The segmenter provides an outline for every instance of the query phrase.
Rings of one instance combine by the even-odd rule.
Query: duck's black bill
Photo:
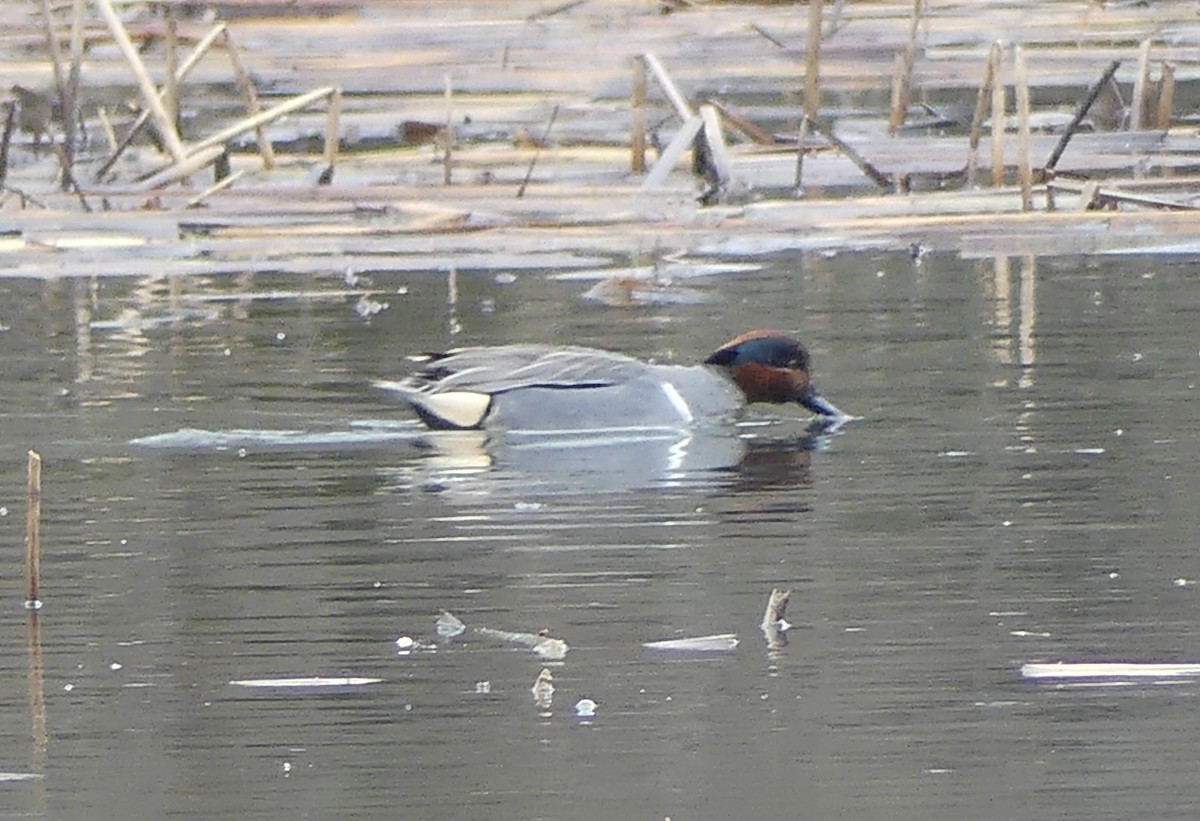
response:
[[[800,404],[814,413],[824,416],[839,418],[845,418],[847,415],[827,400],[815,390],[811,390],[800,400]]]

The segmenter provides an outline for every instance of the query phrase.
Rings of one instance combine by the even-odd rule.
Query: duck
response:
[[[401,381],[376,381],[374,386],[398,395],[430,430],[596,431],[637,428],[681,429],[735,419],[749,403],[798,404],[815,414],[841,421],[850,418],[816,390],[810,377],[810,355],[798,338],[785,331],[761,329],[744,333],[725,342],[698,365],[670,365],[645,362],[623,354],[588,347],[529,344],[461,348],[409,357],[420,364],[419,370]]]

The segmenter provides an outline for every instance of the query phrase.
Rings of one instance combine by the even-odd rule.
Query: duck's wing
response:
[[[616,384],[636,377],[645,366],[633,358],[589,348],[531,345],[488,348],[467,348],[429,356],[424,359],[424,367],[404,382],[426,393],[457,391],[471,391],[492,395],[529,387],[574,388],[598,387]]]
[[[539,345],[520,345],[489,348],[466,348],[418,357],[424,367],[400,382],[376,381],[375,386],[400,394],[430,427],[437,429],[480,428],[491,410],[494,396],[523,388],[590,388],[614,385],[636,378],[646,366],[630,357],[587,348],[563,348]]]

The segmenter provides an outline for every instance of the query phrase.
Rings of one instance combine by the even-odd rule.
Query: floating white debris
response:
[[[475,683],[474,692],[477,694],[491,694],[491,682],[487,680],[483,681],[479,681]]]
[[[594,700],[587,698],[582,698],[573,707],[578,718],[590,718],[595,716],[597,704]]]
[[[700,637],[652,642],[642,644],[645,648],[656,650],[693,652],[720,652],[733,650],[738,646],[738,640],[736,634],[719,634]]]
[[[1066,662],[1028,663],[1022,666],[1020,671],[1023,678],[1035,680],[1079,680],[1083,679],[1100,680],[1187,678],[1200,678],[1200,663],[1190,663],[1084,662],[1080,663]]]
[[[0,782],[27,781],[39,779],[43,777],[41,774],[33,773],[0,772]]]
[[[551,705],[553,697],[554,689],[552,672],[547,668],[543,668],[532,686],[531,691],[535,704],[540,707],[546,708]]]
[[[382,682],[381,678],[353,677],[307,677],[305,678],[289,678],[233,680],[228,683],[235,686],[262,688],[303,688],[363,686]]]
[[[456,637],[466,631],[466,625],[449,611],[442,610],[436,622],[435,628],[438,635],[444,638]]]

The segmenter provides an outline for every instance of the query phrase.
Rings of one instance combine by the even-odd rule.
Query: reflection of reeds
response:
[[[27,640],[28,682],[32,745],[30,768],[31,773],[38,774],[43,773],[46,750],[48,745],[48,736],[44,690],[44,673],[39,616],[36,611],[30,611],[27,616],[26,636]]]

